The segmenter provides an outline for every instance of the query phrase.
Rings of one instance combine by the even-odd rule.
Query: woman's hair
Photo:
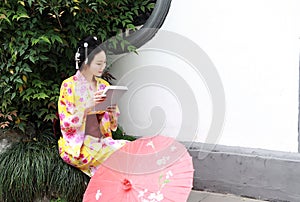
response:
[[[90,64],[96,54],[102,51],[104,51],[100,46],[101,42],[95,37],[93,36],[89,36],[79,41],[77,47],[77,51],[75,55],[76,69],[79,69],[81,66],[82,68],[82,64]]]

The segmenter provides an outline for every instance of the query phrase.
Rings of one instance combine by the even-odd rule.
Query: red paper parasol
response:
[[[186,201],[190,193],[192,187],[194,170],[192,160],[184,145],[169,137],[158,135],[153,137],[141,138],[127,144],[119,150],[112,154],[99,168],[95,174],[91,179],[84,195],[83,202],[109,201],[114,202],[150,202],[171,201],[182,202]]]

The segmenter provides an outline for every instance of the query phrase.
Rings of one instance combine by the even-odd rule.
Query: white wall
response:
[[[171,8],[162,29],[174,32],[186,37],[196,43],[209,57],[218,71],[223,84],[226,97],[226,119],[222,134],[218,140],[218,144],[275,150],[297,152],[298,146],[298,90],[299,74],[300,0],[212,0],[208,1],[200,0],[172,0]],[[183,62],[167,54],[154,51],[144,51],[142,47],[140,56],[129,56],[130,60],[118,62],[111,70],[120,80],[131,68],[147,64],[162,65],[182,76],[193,90],[197,99],[200,121],[196,141],[204,142],[211,122],[212,110],[209,93],[202,79],[193,78],[193,70],[189,64],[179,64]],[[152,125],[148,111],[157,104],[164,109],[167,121],[161,131],[171,136],[176,133],[181,121],[180,117],[180,105],[167,89],[162,103],[161,100],[164,92],[160,89],[155,96],[149,96],[148,91],[138,91],[139,98],[132,102],[136,108],[133,113],[140,125]],[[121,119],[124,129],[137,136],[129,123]],[[146,88],[155,95],[155,87]]]

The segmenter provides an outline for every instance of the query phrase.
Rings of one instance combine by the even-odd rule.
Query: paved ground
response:
[[[261,200],[257,200],[241,197],[229,194],[224,194],[214,193],[202,191],[192,191],[189,197],[188,202],[264,202]]]

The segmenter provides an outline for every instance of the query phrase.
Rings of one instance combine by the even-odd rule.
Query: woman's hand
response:
[[[95,104],[98,104],[102,102],[106,99],[106,95],[103,95],[102,92],[104,91],[98,91],[94,93],[94,100]]]
[[[108,107],[107,107],[106,111],[111,114],[115,113],[116,111],[116,105],[112,105]]]
[[[113,132],[114,131],[117,129],[118,123],[117,107],[116,105],[111,105],[113,106],[109,106],[106,110],[108,112],[110,121],[110,128]]]

